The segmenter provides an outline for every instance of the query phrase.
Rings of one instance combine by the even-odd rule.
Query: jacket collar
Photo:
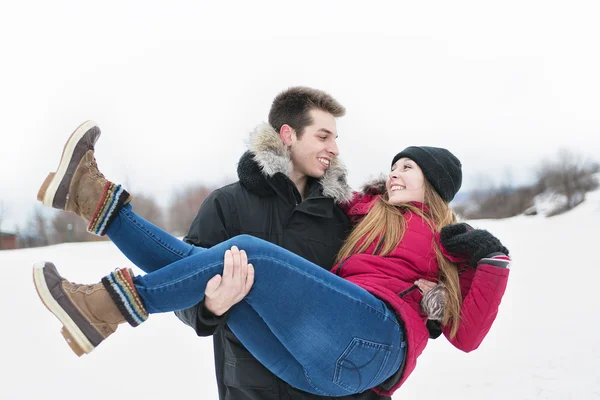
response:
[[[261,124],[250,134],[248,146],[249,150],[241,156],[238,166],[238,176],[242,185],[250,191],[260,196],[266,196],[276,194],[277,181],[284,179],[293,185],[289,177],[292,170],[292,163],[288,149],[284,145],[276,131],[268,124]],[[332,198],[338,204],[349,201],[352,197],[352,191],[347,182],[347,171],[345,166],[338,157],[332,159],[329,167],[323,177],[319,179],[309,179],[308,186],[309,198],[322,196]]]

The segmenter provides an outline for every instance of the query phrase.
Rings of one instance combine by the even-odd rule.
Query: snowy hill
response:
[[[527,215],[540,215],[549,216],[557,214],[564,210],[568,203],[566,195],[556,193],[551,191],[547,191],[538,195],[534,198],[532,206],[523,213]],[[577,194],[573,200],[575,204],[586,200],[583,200],[588,197],[587,193],[584,198],[581,194]],[[596,181],[600,181],[600,173],[596,173],[594,176]],[[592,196],[592,199],[597,196],[597,191],[588,194]],[[587,207],[582,203],[584,209]]]
[[[431,342],[420,359],[416,370],[406,384],[395,394],[394,399],[543,399],[600,399],[596,383],[600,378],[600,346],[596,345],[596,318],[600,305],[595,286],[600,279],[600,265],[592,258],[600,237],[593,228],[600,225],[600,191],[589,194],[586,202],[570,212],[553,218],[521,216],[504,220],[469,221],[475,226],[488,229],[502,239],[510,250],[514,260],[508,289],[495,325],[479,349],[469,354],[461,353],[442,338]],[[214,378],[211,339],[196,337],[194,332],[170,314],[152,316],[148,322],[135,329],[124,327],[90,355],[78,358],[69,350],[59,332],[60,324],[44,307],[37,297],[31,280],[32,264],[38,260],[52,260],[69,279],[84,282],[94,282],[114,268],[131,265],[111,243],[64,244],[43,248],[0,252],[0,269],[5,286],[0,292],[2,327],[0,346],[3,368],[0,390],[0,399],[122,399],[135,397],[149,399],[181,398],[202,400],[217,398]]]

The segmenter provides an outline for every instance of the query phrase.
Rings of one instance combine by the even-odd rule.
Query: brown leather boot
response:
[[[63,325],[61,332],[72,350],[79,356],[90,352],[109,336],[115,332],[119,324],[130,322],[134,327],[140,324],[136,321],[132,324],[126,309],[129,305],[116,300],[110,283],[108,289],[104,279],[117,277],[127,277],[119,281],[119,285],[126,282],[124,286],[133,286],[131,279],[132,275],[129,270],[119,270],[104,278],[102,282],[90,285],[75,284],[64,279],[58,272],[54,264],[47,262],[39,262],[34,265],[33,279],[36,289],[40,298],[47,308],[60,320]],[[142,322],[148,317],[144,307],[136,309],[143,317]],[[132,292],[126,292],[126,297],[133,295],[142,304],[134,287]]]
[[[65,144],[60,162],[56,172],[49,173],[39,190],[37,197],[39,201],[48,206],[59,209],[74,212],[88,222],[88,231],[102,236],[120,208],[131,201],[131,196],[120,186],[106,180],[103,174],[99,171],[94,154],[94,146],[101,133],[99,127],[92,121],[86,121],[75,130]]]

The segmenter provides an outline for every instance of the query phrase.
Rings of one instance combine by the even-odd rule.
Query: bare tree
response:
[[[452,207],[465,218],[470,219],[501,218],[506,218],[518,215],[522,213],[533,204],[533,200],[538,193],[539,195],[539,189],[535,186],[522,186],[510,190],[500,187],[487,189],[486,191],[479,190],[472,193],[468,201],[458,206]]]
[[[49,245],[53,243],[51,235],[51,229],[49,225],[50,218],[44,213],[44,209],[37,204],[34,208],[33,214],[29,218],[25,232],[21,232],[19,239],[20,247],[32,247]]]
[[[4,200],[0,200],[0,233],[2,230],[2,224],[5,217],[7,213],[7,210],[5,205]]]
[[[600,172],[600,165],[578,154],[562,148],[552,160],[543,161],[537,169],[537,181],[533,184],[516,187],[512,184],[511,174],[507,172],[501,185],[492,185],[486,177],[479,177],[478,189],[470,193],[469,199],[452,207],[465,218],[471,219],[488,218],[504,218],[519,215],[532,207],[536,196],[544,192],[549,192],[564,195],[566,200],[565,205],[556,209],[550,216],[569,210],[584,201],[586,193],[598,187],[598,172]]]
[[[165,222],[164,213],[162,209],[156,200],[152,197],[147,195],[139,194],[134,194],[132,200],[132,205],[136,213],[140,216],[156,225],[161,227],[165,227]]]
[[[539,185],[546,189],[565,196],[566,198],[566,203],[563,211],[569,210],[584,201],[585,197],[585,193],[598,187],[598,180],[595,174],[600,172],[600,164],[594,162],[580,154],[575,153],[567,149],[561,149],[555,159],[543,162],[537,173]]]
[[[183,235],[187,233],[200,207],[206,198],[216,188],[200,184],[195,186],[190,186],[175,193],[174,197],[170,204],[168,213],[169,219],[169,230],[176,235]]]
[[[498,218],[505,218],[515,216],[522,213],[533,204],[533,200],[536,195],[540,193],[540,189],[535,185],[516,186],[510,170],[505,170],[501,184],[494,184],[489,178],[482,174],[478,178],[478,189],[474,190],[469,193],[468,199],[457,205],[453,205],[453,209],[464,218],[471,219]]]
[[[87,222],[77,215],[71,212],[60,211],[55,214],[50,223],[51,229],[49,237],[51,242],[57,243],[70,242],[83,242],[108,240],[105,236],[101,237],[92,234],[87,231],[88,222]],[[160,207],[154,199],[148,196],[142,195],[133,195],[132,204],[137,214],[149,221],[159,226],[164,226],[164,221],[163,212]]]
[[[52,218],[51,225],[53,232],[53,241],[58,243],[67,242],[75,242],[94,241],[99,240],[98,236],[90,234],[87,230],[87,222],[74,213],[64,211],[60,211]]]

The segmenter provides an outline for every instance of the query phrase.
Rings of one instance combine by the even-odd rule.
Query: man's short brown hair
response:
[[[311,125],[313,122],[309,112],[314,109],[317,109],[331,114],[337,118],[345,115],[345,108],[331,96],[323,91],[306,87],[292,87],[277,95],[272,104],[268,119],[270,125],[278,132],[284,124],[291,126],[296,132],[297,136],[300,138],[305,127]]]

